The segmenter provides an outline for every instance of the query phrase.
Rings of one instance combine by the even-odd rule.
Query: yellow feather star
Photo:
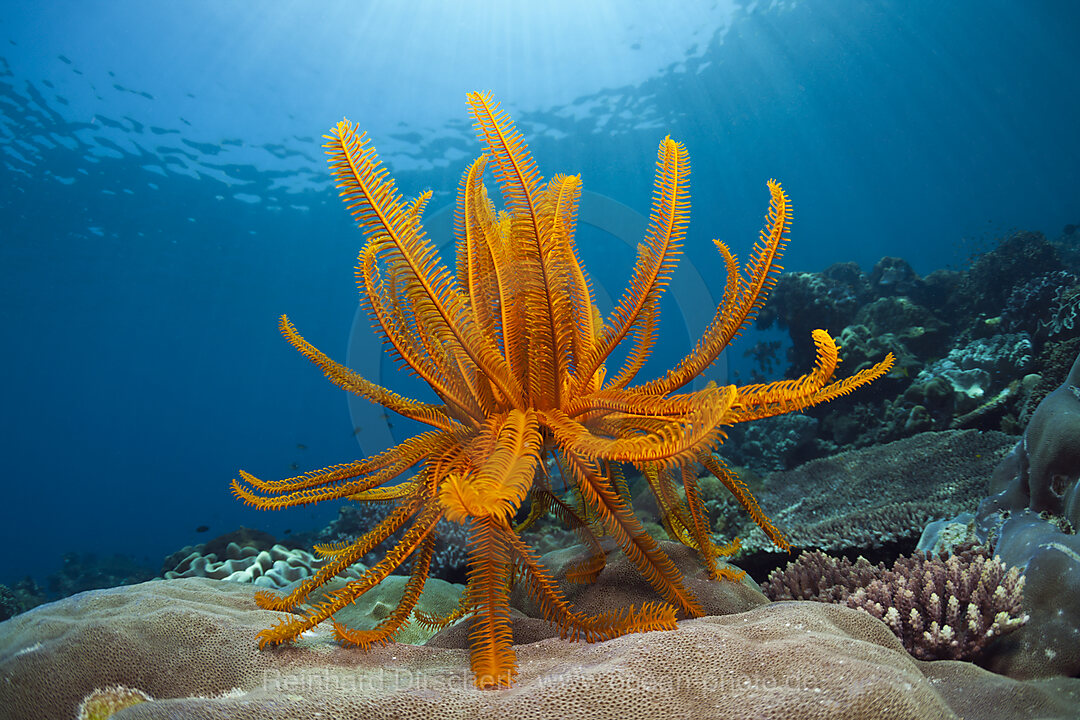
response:
[[[697,550],[712,578],[738,579],[739,573],[715,562],[738,549],[737,540],[719,548],[713,543],[695,477],[700,464],[718,477],[776,545],[788,546],[745,486],[713,453],[725,438],[723,427],[806,408],[849,392],[887,373],[893,357],[840,382],[830,382],[838,361],[837,346],[824,330],[813,331],[818,362],[804,378],[748,387],[725,386],[680,393],[756,315],[773,284],[792,214],[788,198],[773,179],[767,224],[744,270],[723,243],[715,242],[727,269],[726,292],[703,336],[689,354],[663,377],[631,386],[655,342],[659,302],[682,252],[689,218],[689,160],[684,146],[667,136],[659,145],[652,214],[629,284],[608,320],[602,321],[574,243],[580,177],[560,175],[544,182],[517,128],[488,94],[472,93],[467,101],[485,151],[462,175],[456,207],[456,274],[444,265],[419,221],[430,192],[407,204],[367,138],[347,120],[338,123],[324,146],[341,195],[367,240],[356,267],[362,299],[388,350],[430,386],[441,402],[425,403],[399,396],[330,359],[303,339],[284,315],[280,324],[283,335],[336,385],[433,428],[377,456],[279,481],[263,481],[243,471],[231,486],[238,499],[264,509],[280,509],[335,499],[387,503],[394,509],[367,534],[351,543],[319,548],[327,564],[284,597],[261,591],[256,599],[263,608],[294,611],[312,592],[404,527],[405,531],[384,559],[323,601],[260,633],[260,646],[285,643],[330,617],[413,557],[410,578],[398,607],[374,629],[360,632],[334,623],[340,640],[363,647],[388,643],[413,613],[428,573],[440,518],[469,525],[467,588],[460,606],[448,618],[417,617],[432,628],[470,616],[471,665],[478,688],[509,687],[517,674],[508,601],[511,584],[521,581],[565,637],[597,641],[632,632],[675,628],[677,610],[698,617],[703,610],[674,565],[644,529],[631,507],[621,464],[634,465],[648,481],[672,537]],[[593,581],[604,565],[597,534],[610,534],[665,600],[591,617],[574,609],[518,532],[549,511],[568,525],[590,549],[592,556],[570,570],[573,580]],[[543,462],[555,459],[572,492],[560,498],[548,482]],[[497,213],[481,180],[489,167],[500,185],[506,211]],[[605,361],[627,340],[632,344],[619,371],[606,380]],[[528,518],[518,527],[512,522],[528,498]],[[405,483],[388,485],[417,465],[417,473]]]

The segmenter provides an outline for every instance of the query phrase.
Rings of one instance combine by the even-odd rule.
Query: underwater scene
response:
[[[2,543],[11,551],[0,565],[0,720],[208,718],[800,718],[1012,720],[1080,718],[1080,42],[1080,5],[1070,2],[884,0],[436,2],[86,2],[5,3],[0,12],[0,295],[5,310]]]

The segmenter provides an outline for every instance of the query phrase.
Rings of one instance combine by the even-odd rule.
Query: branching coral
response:
[[[862,610],[885,622],[913,656],[923,660],[946,659],[971,659],[977,657],[991,641],[1022,626],[1028,619],[1022,608],[1023,578],[1018,568],[1008,569],[999,558],[992,557],[984,546],[968,546],[952,556],[928,556],[919,550],[911,558],[900,557],[889,571],[883,564],[872,565],[861,557],[853,563],[845,558],[835,558],[817,551],[803,553],[783,570],[774,571],[763,586],[764,593],[774,600],[795,599],[840,603]]]

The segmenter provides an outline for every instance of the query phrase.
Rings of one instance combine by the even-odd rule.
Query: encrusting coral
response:
[[[716,387],[681,393],[755,317],[773,283],[792,215],[788,199],[776,181],[767,182],[771,199],[766,227],[744,270],[725,244],[716,242],[728,275],[723,300],[694,350],[662,377],[631,386],[656,342],[660,300],[682,252],[689,219],[689,160],[684,146],[668,137],[660,142],[652,213],[627,289],[606,321],[602,320],[574,243],[580,176],[559,175],[544,182],[519,132],[488,94],[471,93],[467,100],[485,150],[461,178],[456,215],[457,273],[445,268],[419,222],[431,192],[406,203],[367,138],[346,120],[339,123],[325,145],[341,194],[367,240],[356,268],[362,299],[390,352],[435,391],[439,404],[409,400],[368,381],[311,346],[283,316],[283,335],[337,385],[432,428],[377,456],[283,480],[265,482],[244,471],[232,484],[235,496],[262,509],[280,509],[335,499],[394,504],[391,514],[355,542],[319,548],[331,561],[284,597],[261,592],[256,599],[266,609],[296,610],[309,593],[404,527],[404,533],[383,560],[322,602],[259,634],[262,646],[287,642],[332,616],[413,556],[411,574],[400,603],[377,627],[360,632],[335,624],[339,639],[364,648],[387,643],[409,618],[424,587],[441,518],[470,526],[467,589],[457,610],[444,618],[420,618],[435,627],[471,615],[471,665],[478,688],[509,687],[517,672],[508,601],[511,585],[521,582],[564,636],[595,641],[641,631],[675,628],[677,609],[692,617],[702,615],[700,603],[631,509],[623,464],[630,464],[647,478],[670,536],[695,549],[712,579],[741,577],[741,573],[717,562],[738,548],[737,541],[714,546],[696,483],[699,464],[716,475],[775,544],[787,545],[744,485],[713,454],[724,438],[724,426],[796,411],[839,397],[887,373],[892,356],[843,380],[831,381],[839,360],[837,346],[824,329],[812,332],[818,362],[802,378],[761,385]],[[576,580],[589,583],[604,566],[598,537],[609,534],[664,600],[587,616],[571,606],[519,532],[550,511],[594,551],[571,573]],[[481,179],[490,165],[500,185],[506,209],[497,214]],[[609,376],[604,363],[627,340],[630,346],[620,369]],[[550,455],[559,463],[562,487],[556,487],[544,465]],[[419,468],[411,480],[387,486],[415,465]]]
[[[186,555],[171,569],[164,572],[162,576],[168,579],[187,577],[206,577],[234,582],[252,583],[263,587],[279,589],[310,576],[325,562],[306,551],[277,544],[265,550],[250,546],[242,546],[232,542],[227,545],[222,558],[215,553],[204,553],[194,549]]]
[[[773,600],[791,599],[838,603],[862,610],[883,621],[897,636],[912,655],[923,660],[977,658],[993,640],[1020,627],[1029,620],[1022,608],[1024,579],[1017,567],[1009,568],[998,558],[991,557],[986,547],[968,545],[950,556],[928,556],[919,550],[910,558],[901,556],[889,570],[883,564],[873,565],[860,556],[854,563],[846,558],[835,558],[819,551],[804,552],[784,569],[774,571],[763,586],[764,593]]]
[[[119,685],[115,685],[95,690],[85,697],[81,703],[77,713],[76,720],[106,720],[121,710],[139,704],[152,700],[148,694],[136,688],[131,688]]]

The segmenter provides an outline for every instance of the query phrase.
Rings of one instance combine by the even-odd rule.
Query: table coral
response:
[[[927,522],[973,509],[987,492],[989,475],[1015,442],[1015,438],[1000,432],[952,431],[923,433],[906,439],[814,460],[793,470],[769,474],[756,495],[776,511],[774,518],[784,526],[794,548],[817,548],[831,552],[864,551],[898,540],[918,538]],[[745,530],[743,547],[746,552],[777,552],[762,534],[744,525],[732,531],[740,534]]]

